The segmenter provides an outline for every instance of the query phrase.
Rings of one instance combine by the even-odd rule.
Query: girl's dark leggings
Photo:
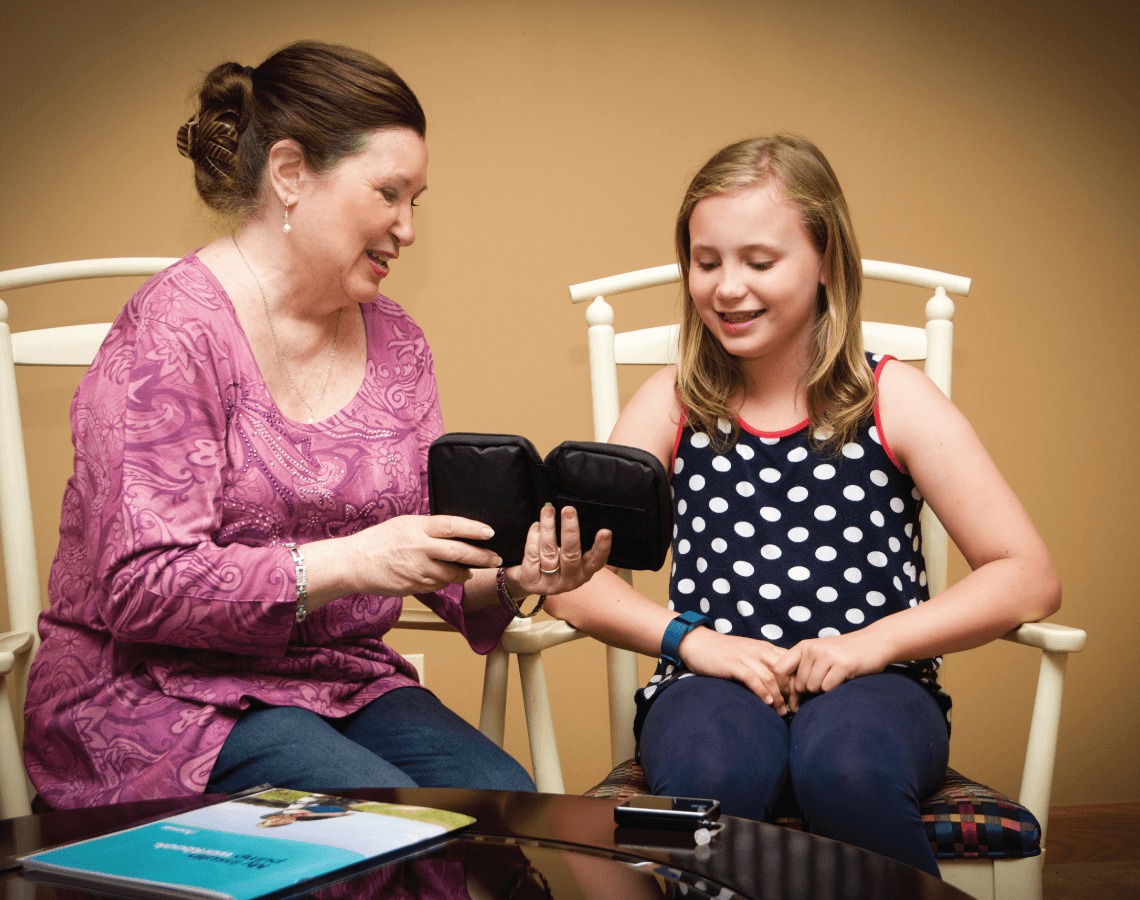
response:
[[[649,710],[640,738],[640,757],[654,794],[720,799],[725,814],[763,820],[789,787],[809,831],[880,853],[938,876],[938,868],[919,813],[919,802],[939,786],[949,758],[946,718],[930,693],[916,681],[896,673],[862,676],[806,701],[789,723],[738,682],[693,675],[682,678],[662,692]]]

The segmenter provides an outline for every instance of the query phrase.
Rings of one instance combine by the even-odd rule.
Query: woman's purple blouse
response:
[[[71,404],[76,469],[64,493],[59,549],[49,579],[50,608],[40,618],[41,647],[32,666],[27,702],[26,764],[33,784],[51,806],[65,808],[202,792],[229,729],[251,702],[302,707],[327,716],[342,717],[389,690],[417,684],[413,668],[382,640],[402,609],[402,598],[358,594],[335,600],[296,625],[296,573],[287,542],[303,543],[349,534],[399,515],[427,513],[426,464],[428,444],[443,431],[431,356],[422,332],[400,307],[383,296],[363,307],[369,353],[363,385],[343,411],[310,426],[283,418],[267,389],[229,299],[210,271],[193,254],[148,281],[121,312]],[[496,604],[477,616],[464,614],[459,586],[419,597],[463,634],[478,653],[491,651],[510,616]]]

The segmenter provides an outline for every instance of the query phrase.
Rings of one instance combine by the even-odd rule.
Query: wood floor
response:
[[[1043,870],[1044,900],[1140,900],[1140,803],[1056,807],[1051,810],[1048,831],[1046,863]]]

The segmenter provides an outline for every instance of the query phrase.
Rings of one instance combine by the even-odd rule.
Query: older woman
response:
[[[148,281],[121,313],[72,404],[76,470],[65,492],[60,542],[27,699],[26,762],[32,782],[49,805],[62,808],[271,783],[307,789],[415,785],[532,789],[523,768],[418,685],[414,669],[382,640],[399,616],[403,596],[413,593],[459,630],[479,653],[493,649],[520,596],[577,588],[602,566],[609,549],[608,533],[582,554],[574,513],[563,513],[561,548],[550,509],[531,527],[524,563],[504,570],[495,554],[464,541],[489,536],[486,525],[466,519],[427,515],[426,450],[442,429],[430,350],[414,321],[376,289],[414,237],[413,208],[426,187],[425,118],[418,100],[396,73],[370,55],[305,41],[278,51],[255,69],[225,62],[205,76],[196,116],[179,130],[179,149],[194,162],[197,189],[207,205],[232,216],[237,228]]]

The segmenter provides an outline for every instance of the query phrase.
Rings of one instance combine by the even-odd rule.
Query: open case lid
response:
[[[528,439],[517,435],[449,433],[436,440],[429,450],[429,493],[432,513],[459,515],[488,524],[496,531],[493,539],[471,542],[496,551],[508,566],[522,562],[527,532],[547,501],[559,509],[570,504],[578,512],[584,550],[589,549],[599,528],[609,528],[614,535],[609,564],[622,568],[658,570],[663,564],[671,541],[672,513],[668,477],[658,458],[642,449],[604,443],[564,441],[543,460]]]

